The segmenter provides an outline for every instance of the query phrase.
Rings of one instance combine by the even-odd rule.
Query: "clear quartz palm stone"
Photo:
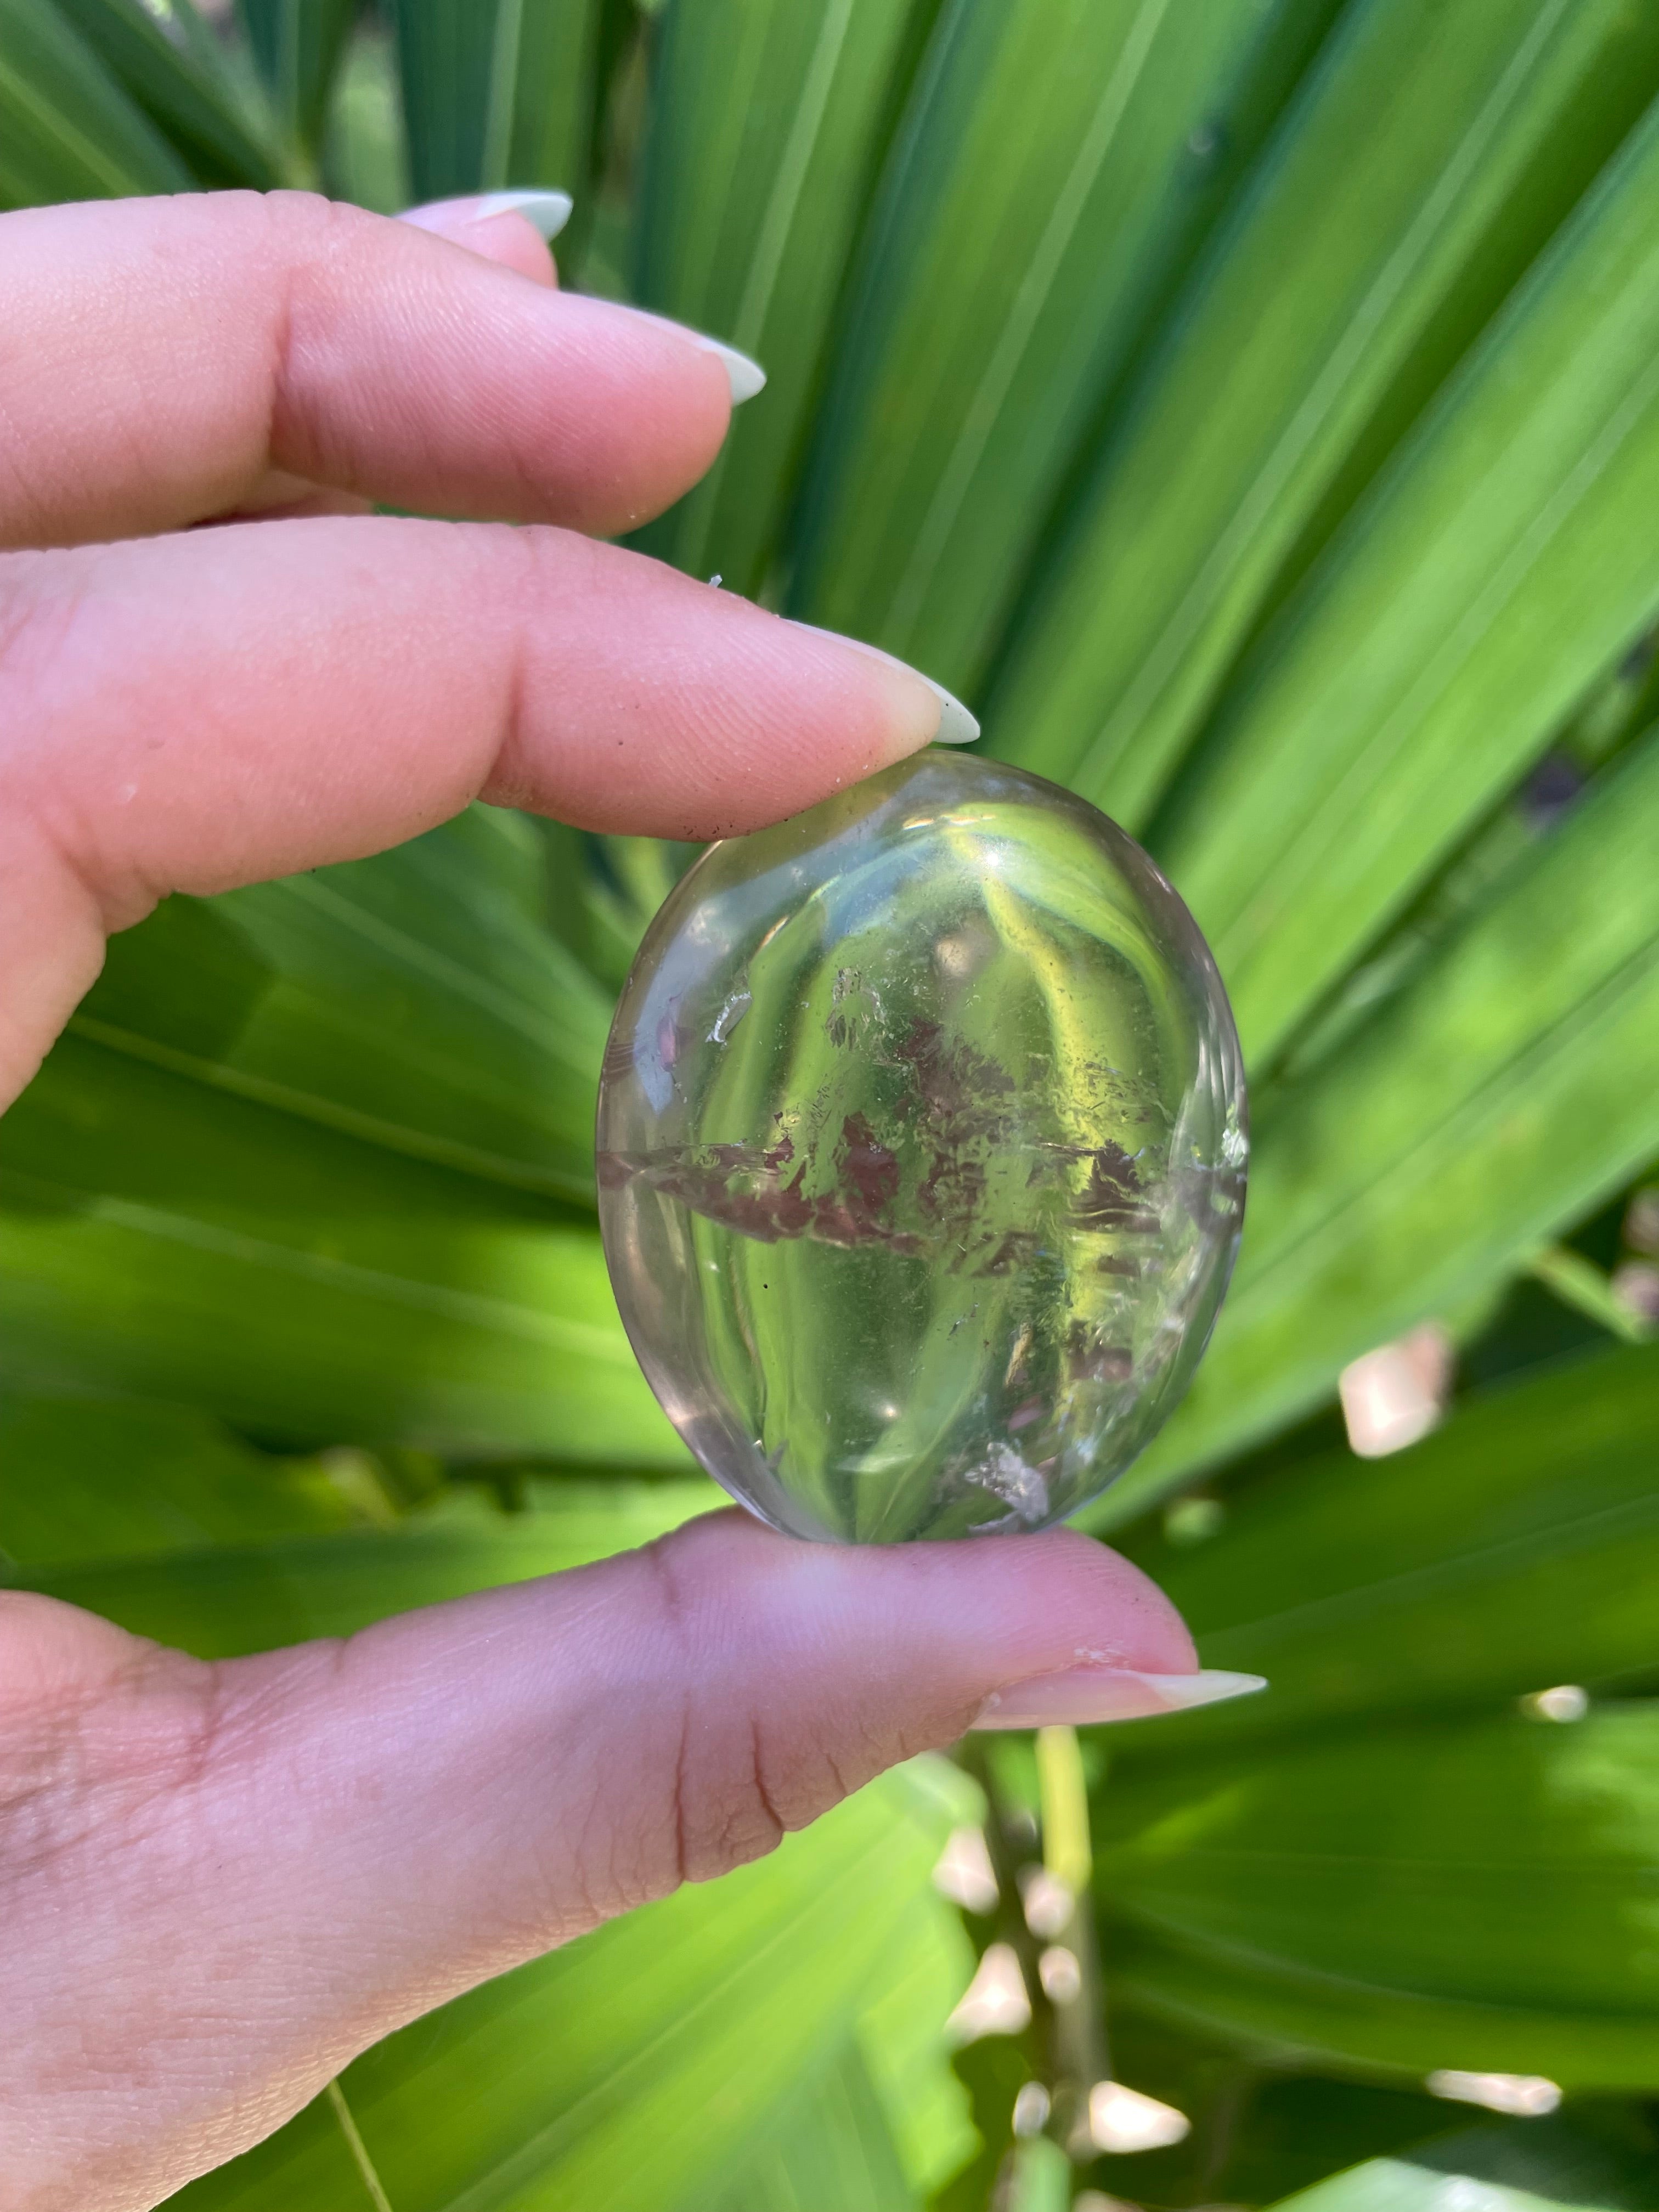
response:
[[[1214,963],[1184,906],[1136,844],[1090,805],[1036,776],[988,759],[930,750],[769,830],[711,846],[655,916],[623,992],[603,1066],[598,1127],[600,1225],[622,1316],[646,1374],[672,1422],[709,1474],[766,1522],[802,1537],[879,1543],[1044,1527],[1103,1491],[1142,1449],[1183,1393],[1222,1298],[1241,1227],[1248,1137],[1237,1032]]]

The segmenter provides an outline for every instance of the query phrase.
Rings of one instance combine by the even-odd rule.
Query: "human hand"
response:
[[[485,796],[590,826],[698,838],[777,819],[938,734],[940,698],[923,678],[588,538],[642,520],[696,480],[724,437],[733,387],[718,350],[647,315],[556,292],[546,247],[521,218],[459,202],[398,224],[298,195],[218,197],[33,210],[0,218],[9,336],[0,363],[0,1098],[14,1096],[97,972],[105,939],[173,890],[204,892],[383,849]],[[1232,1693],[1242,1678],[1200,1675],[1179,1619],[1144,1577],[1103,1547],[1071,1534],[859,1552],[793,1543],[726,1511],[633,1555],[389,1621],[354,1638],[209,1667],[43,1597],[0,1595],[0,1915],[7,1931],[6,2033],[0,2041],[0,2202],[19,2212],[146,2207],[276,2127],[371,2041],[465,1988],[645,1899],[753,1857],[890,1764],[975,1726],[1113,1718]],[[374,518],[369,501],[500,519],[480,525]]]

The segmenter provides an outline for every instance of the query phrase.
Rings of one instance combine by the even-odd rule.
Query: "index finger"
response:
[[[586,826],[702,839],[781,818],[924,744],[940,729],[942,694],[912,671],[803,629],[637,555],[560,532],[364,517],[249,524],[151,541],[0,557],[0,1104],[19,1087],[99,969],[105,933],[135,922],[169,890],[204,893],[380,850],[446,819],[479,793]],[[951,702],[950,735],[963,739],[977,726]]]
[[[624,531],[667,505],[700,477],[717,453],[729,419],[732,387],[720,353],[695,334],[628,308],[556,291],[421,228],[301,193],[234,192],[32,209],[0,215],[0,268],[8,307],[0,338],[0,546],[56,546],[163,532],[236,509],[271,469],[423,514],[560,523],[599,535]]]

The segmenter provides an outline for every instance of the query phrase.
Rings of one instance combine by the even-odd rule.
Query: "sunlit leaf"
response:
[[[1423,2076],[1435,2069],[1545,2075],[1565,2087],[1651,2087],[1659,2082],[1659,1900],[1655,1884],[1655,1823],[1659,1815],[1659,1707],[1640,1704],[1603,1709],[1571,1727],[1513,1720],[1346,1731],[1236,1761],[1115,1775],[1096,1805],[1099,1891],[1117,1924],[1107,1938],[1116,1985],[1138,2005],[1281,2057]]]
[[[1617,0],[1497,0],[1493,5],[1448,7],[1435,0],[1361,0],[1349,9],[1229,215],[1146,368],[1134,401],[1090,483],[1060,559],[1044,574],[989,713],[995,748],[1079,788],[1133,827],[1144,822],[1304,532],[1319,533],[1376,464],[1520,275],[1659,82],[1659,21]],[[1402,694],[1424,665],[1399,636],[1388,674]],[[1543,461],[1522,471],[1516,497],[1547,502]],[[1443,578],[1425,570],[1413,578],[1455,628]],[[1323,729],[1333,769],[1358,747]],[[1520,375],[1509,402],[1524,413],[1537,376]],[[1261,829],[1206,813],[1245,842]],[[1384,626],[1394,610],[1380,586],[1369,613]]]
[[[920,2212],[920,2201],[905,2178],[884,2113],[857,2045],[849,2045],[842,2055],[778,2107],[767,2137],[747,2155],[738,2154],[735,2176],[723,2177],[695,2201],[708,2212],[791,2212],[814,2202],[877,2212]]]
[[[596,862],[586,890],[586,956],[598,975],[617,991],[622,987],[645,930],[696,848],[650,838],[613,836],[599,840]]]
[[[409,1444],[466,1455],[548,1455],[560,1459],[684,1466],[684,1453],[642,1381],[617,1319],[595,1229],[546,1200],[435,1166],[71,1035],[9,1115],[0,1176],[0,1322],[10,1374],[21,1388],[118,1389],[199,1405],[284,1439]]]
[[[381,213],[394,213],[410,204],[403,121],[392,36],[383,22],[374,21],[361,25],[347,43],[336,76],[322,156],[325,185],[331,196],[348,199]]]
[[[1560,1683],[1595,1683],[1659,1667],[1653,1593],[1659,1588],[1659,1346],[1593,1358],[1463,1402],[1441,1431],[1380,1462],[1325,1454],[1248,1485],[1228,1500],[1221,1531],[1197,1546],[1142,1537],[1132,1553],[1171,1595],[1197,1636],[1206,1664],[1267,1674],[1271,1693],[1132,1733],[1127,1754],[1184,1758],[1262,1733],[1284,1735],[1334,1718],[1415,1706],[1482,1705]]]
[[[479,808],[392,853],[205,900],[171,899],[143,925],[112,939],[105,971],[74,1018],[77,1034],[232,1093],[475,1176],[561,1197],[591,1194],[592,1097],[611,1012],[604,993],[542,923],[544,848],[531,824],[495,809]]]
[[[635,293],[641,302],[720,337],[764,364],[767,389],[743,410],[708,475],[665,520],[639,534],[642,547],[700,574],[720,573],[728,586],[752,592],[775,545],[818,374],[826,331],[879,150],[936,0],[836,0],[810,9],[783,0],[680,0],[665,12],[654,63],[652,105],[638,210]]]
[[[1652,229],[1659,202],[1659,103],[1574,218],[1261,644],[1158,840],[1160,854],[1213,944],[1250,1057],[1263,1064],[1311,1006],[1538,752],[1590,682],[1646,629],[1659,603],[1659,553],[1649,522],[1659,485],[1659,264]]]
[[[286,1437],[416,1444],[452,1452],[684,1463],[642,1381],[618,1324],[595,1233],[556,1200],[590,1189],[593,1083],[609,1017],[602,990],[541,921],[546,854],[531,824],[479,808],[393,854],[207,901],[175,899],[112,945],[107,970],[7,1125],[3,1279],[12,1374],[39,1387],[112,1388],[189,1401]]]
[[[1303,1085],[1272,1099],[1261,1118],[1241,1263],[1217,1335],[1188,1399],[1163,1437],[1105,1504],[1119,1520],[1180,1473],[1259,1436],[1329,1393],[1342,1364],[1429,1315],[1448,1312],[1495,1284],[1522,1258],[1632,1175],[1659,1146],[1659,743],[1648,743],[1509,873],[1486,906],[1442,943],[1412,984]]]
[[[1370,2160],[1283,2200],[1276,2212],[1555,2212],[1555,2208],[1649,2212],[1659,2203],[1659,2172],[1651,2141],[1643,2145],[1633,2130],[1590,2125],[1575,2118],[1514,2122],[1462,2130],[1394,2157]]]
[[[1195,10],[1156,0],[954,0],[944,9],[881,191],[814,450],[791,611],[884,645],[964,691],[974,689],[1079,443],[1236,176],[1332,12],[1330,0]]]
[[[56,1565],[187,1551],[217,1543],[247,1542],[345,1530],[363,1521],[362,1508],[320,1462],[258,1453],[210,1416],[193,1408],[112,1400],[32,1396],[0,1395],[0,1553],[27,1573]]]

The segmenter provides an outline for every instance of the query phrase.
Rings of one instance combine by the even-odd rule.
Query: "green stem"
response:
[[[393,2212],[391,2203],[346,2101],[341,2085],[337,2079],[329,2082],[325,2094],[376,2212]]]
[[[1097,2154],[1089,2130],[1089,2094],[1096,2083],[1110,2078],[1110,2057],[1104,2016],[1104,1997],[1091,1887],[1093,1860],[1085,1778],[1076,1732],[1067,1726],[1037,1730],[1036,1748],[1044,1867],[1074,1899],[1071,1917],[1047,1949],[1070,1958],[1070,1992],[1048,1999],[1053,2063],[1051,2133],[1076,2166],[1090,2164]]]

